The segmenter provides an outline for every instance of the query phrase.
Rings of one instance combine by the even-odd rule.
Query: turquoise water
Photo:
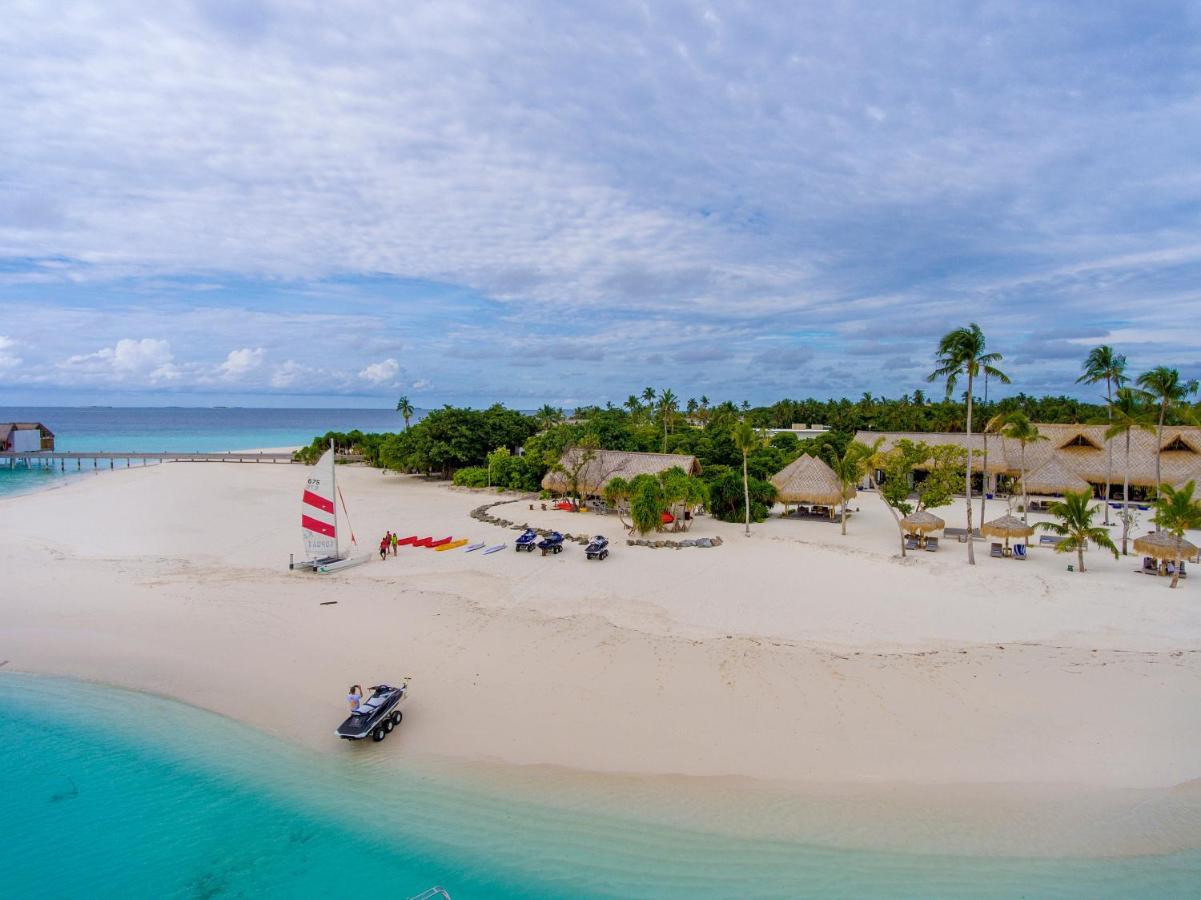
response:
[[[1201,897],[1201,853],[1116,860],[971,858],[829,850],[779,841],[755,841],[591,813],[586,806],[556,808],[434,777],[404,764],[403,725],[384,746],[341,744],[332,755],[303,751],[211,714],[153,697],[66,681],[7,674],[0,686],[0,897],[324,897],[354,893],[405,898],[435,883],[445,886],[455,899],[515,897],[960,897]]]
[[[356,409],[293,409],[203,408],[0,407],[0,421],[40,421],[54,432],[58,451],[150,451],[207,452],[301,445],[328,431],[395,431],[403,428],[403,421],[395,411]],[[82,473],[35,467],[31,470],[0,465],[0,496],[59,484],[62,479],[95,474],[86,462]]]

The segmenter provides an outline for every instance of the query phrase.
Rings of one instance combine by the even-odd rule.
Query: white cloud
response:
[[[294,386],[305,374],[304,368],[294,360],[288,360],[275,368],[270,379],[271,386],[275,388],[288,388]]]
[[[16,355],[14,351],[17,346],[17,342],[9,337],[0,335],[0,369],[6,369],[15,367],[20,364],[22,360]]]
[[[371,383],[381,385],[393,382],[400,370],[399,363],[394,358],[389,358],[380,362],[372,363],[358,373],[359,377]]]
[[[418,379],[412,383],[411,390],[417,391],[421,391],[429,389],[432,387],[432,381],[425,379]]]
[[[229,352],[226,359],[219,368],[221,377],[228,380],[235,380],[242,377],[260,367],[263,361],[265,351],[261,348],[241,348]]]
[[[114,345],[89,354],[72,355],[60,365],[64,368],[79,374],[99,376],[103,379],[121,381],[144,379],[154,382],[178,380],[182,372],[175,364],[169,342],[160,339],[144,338],[139,340],[126,338],[120,340]]]

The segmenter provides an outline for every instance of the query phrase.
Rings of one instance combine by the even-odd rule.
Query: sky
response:
[[[52,4],[7,3],[0,47],[0,404],[209,404],[390,407],[404,393],[416,406],[618,402],[648,386],[734,402],[923,391],[939,335],[976,320],[1020,392],[1096,394],[1074,383],[1089,347],[1110,342],[1136,371],[1164,363],[1201,376],[1201,7],[1196,3],[909,2],[877,3],[389,2],[218,0]]]

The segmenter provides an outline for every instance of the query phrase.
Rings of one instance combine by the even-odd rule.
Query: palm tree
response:
[[[1161,460],[1164,422],[1168,409],[1185,403],[1190,395],[1195,395],[1198,391],[1198,382],[1192,379],[1183,381],[1178,370],[1164,366],[1158,366],[1138,376],[1136,383],[1149,399],[1159,404],[1157,433],[1156,470],[1157,495],[1161,480]]]
[[[749,524],[750,514],[748,460],[749,453],[761,447],[764,442],[763,434],[756,429],[746,420],[742,419],[734,427],[731,434],[735,446],[742,454],[745,513],[745,535],[750,536]]]
[[[669,422],[674,413],[678,410],[679,402],[678,398],[671,389],[664,389],[658,397],[658,406],[663,424],[663,452],[667,454],[667,439]]]
[[[405,430],[408,431],[410,426],[410,420],[415,411],[407,395],[399,397],[395,410],[401,414],[405,424]]]
[[[535,420],[538,422],[540,430],[545,430],[562,421],[564,417],[563,411],[548,404],[544,404],[534,415]]]
[[[698,404],[695,398],[689,398],[686,404],[686,412],[690,420],[695,416],[698,410]]]
[[[984,431],[999,433],[1003,439],[1012,439],[1018,441],[1020,446],[1019,470],[1023,502],[1023,522],[1027,521],[1028,496],[1025,484],[1025,452],[1027,444],[1049,439],[1038,431],[1036,427],[1022,411],[1015,411],[994,416],[987,424]]]
[[[632,394],[628,396],[628,397],[623,406],[628,410],[632,417],[636,417],[642,410],[642,405],[638,397]]]
[[[614,476],[603,486],[603,495],[605,502],[615,510],[622,525],[631,534],[633,530],[632,524],[627,522],[623,510],[623,504],[627,504],[630,500],[631,490],[629,482],[620,476]]]
[[[642,392],[641,397],[643,403],[649,406],[653,404],[658,396],[656,390],[652,387],[647,386]]]
[[[702,423],[703,426],[707,426],[709,415],[710,400],[706,395],[702,395],[700,399],[700,408]]]
[[[1110,406],[1111,423],[1105,433],[1107,441],[1124,434],[1125,452],[1122,503],[1122,555],[1127,555],[1130,518],[1128,498],[1129,491],[1131,432],[1136,429],[1154,433],[1154,411],[1146,404],[1143,393],[1126,387],[1119,387],[1113,402]]]
[[[864,477],[867,471],[868,461],[876,450],[859,442],[852,441],[840,456],[832,446],[827,445],[828,463],[840,482],[841,492],[841,534],[846,536],[846,506],[851,493]]]
[[[1112,424],[1113,412],[1113,388],[1121,388],[1129,379],[1126,373],[1127,361],[1125,355],[1116,353],[1110,345],[1100,345],[1091,350],[1085,360],[1082,374],[1075,383],[1096,384],[1103,380],[1106,384],[1107,424]],[[1105,513],[1104,524],[1109,525],[1109,508],[1111,477],[1113,460],[1113,448],[1111,440],[1107,445],[1107,462],[1105,486]]]
[[[1168,484],[1161,485],[1161,493],[1155,502],[1156,511],[1154,519],[1158,527],[1175,537],[1175,564],[1170,587],[1175,588],[1178,584],[1182,553],[1181,548],[1186,530],[1201,528],[1201,503],[1194,499],[1195,481],[1190,481],[1181,488],[1177,489]]]
[[[969,327],[961,327],[944,335],[940,341],[936,355],[938,366],[927,378],[931,383],[941,378],[946,379],[946,397],[950,399],[960,376],[967,376],[966,432],[968,436],[965,480],[968,560],[971,565],[975,564],[972,535],[972,470],[971,461],[972,449],[970,439],[972,431],[972,390],[974,379],[983,372],[1006,383],[1011,380],[994,365],[1002,360],[1000,353],[985,353],[986,339],[977,323],[970,323]]]
[[[1076,551],[1078,560],[1078,572],[1085,572],[1083,551],[1089,540],[1099,547],[1109,550],[1117,560],[1118,551],[1106,530],[1092,521],[1097,511],[1092,504],[1092,490],[1083,490],[1079,492],[1066,492],[1062,500],[1051,504],[1049,511],[1059,522],[1038,522],[1035,527],[1045,529],[1065,538],[1055,546],[1057,552]]]

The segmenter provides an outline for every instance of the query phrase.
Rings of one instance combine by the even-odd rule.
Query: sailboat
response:
[[[302,496],[301,529],[307,560],[293,565],[323,573],[335,571],[364,563],[371,557],[368,552],[354,557],[349,555],[349,548],[345,548],[341,537],[344,529],[349,535],[351,544],[357,546],[341,494],[336,484],[334,446],[332,440],[330,446],[318,460],[307,480]],[[337,512],[340,504],[342,515]]]

